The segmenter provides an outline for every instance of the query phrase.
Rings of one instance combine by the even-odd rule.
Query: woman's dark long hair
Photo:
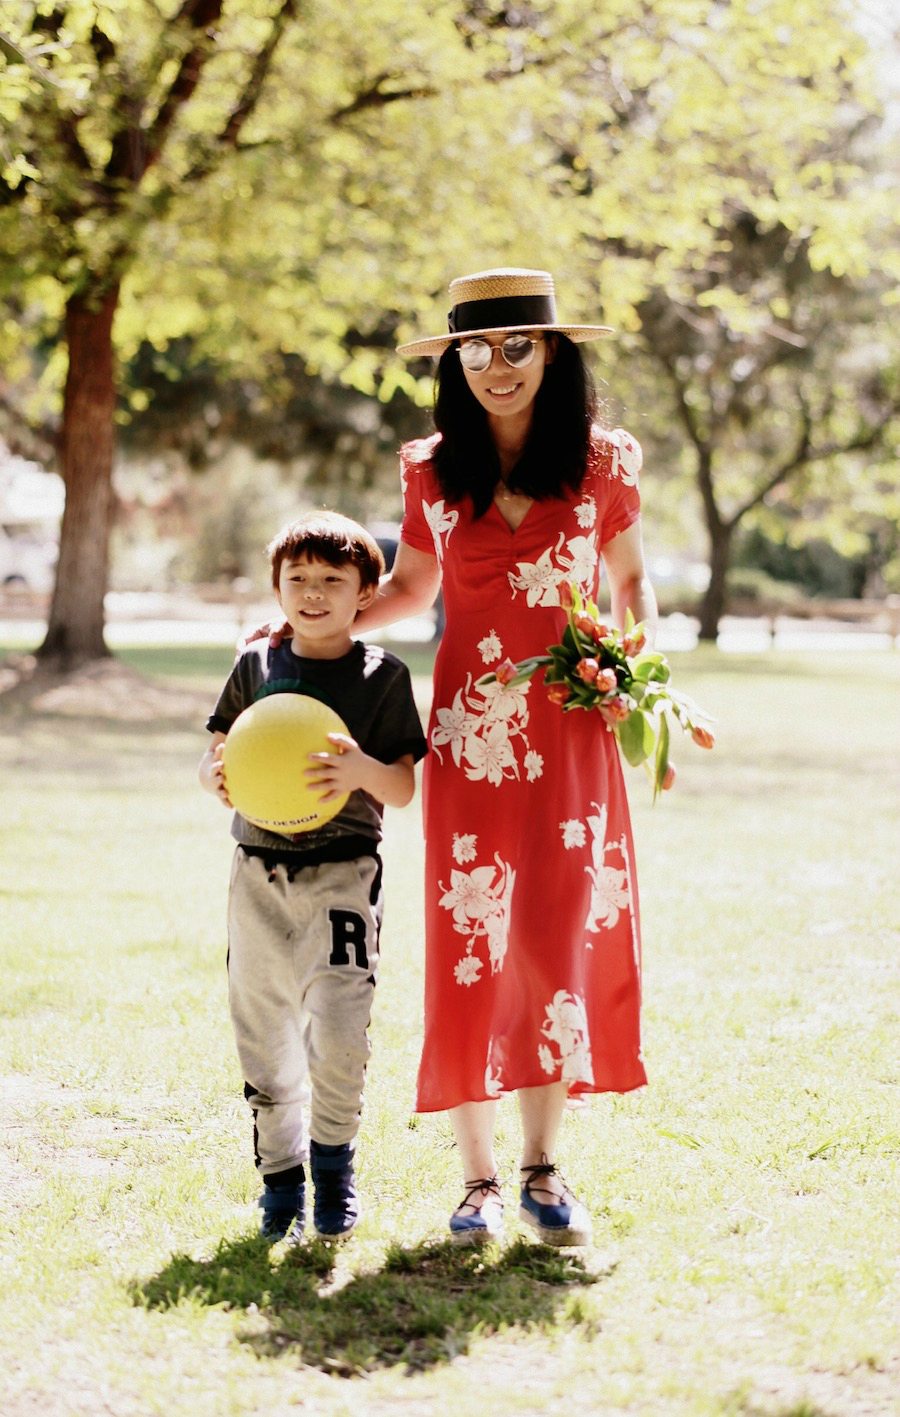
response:
[[[555,357],[547,363],[535,401],[531,430],[521,457],[507,479],[509,488],[537,499],[562,496],[565,489],[578,492],[586,471],[596,404],[594,382],[577,344],[557,333]],[[432,456],[440,485],[448,501],[461,501],[467,494],[472,500],[477,518],[489,509],[500,477],[500,461],[489,428],[487,414],[468,387],[455,345],[450,345],[440,359],[435,381],[434,425],[441,436]]]

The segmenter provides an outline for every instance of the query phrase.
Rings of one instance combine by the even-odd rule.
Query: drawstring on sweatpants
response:
[[[296,871],[300,868],[300,863],[296,865],[263,856],[263,864],[267,874],[267,879],[269,883],[274,883],[277,878],[278,865],[284,865],[288,883],[293,883],[295,878]]]

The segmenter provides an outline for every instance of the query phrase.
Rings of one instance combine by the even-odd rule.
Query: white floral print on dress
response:
[[[563,989],[556,992],[551,1003],[545,1006],[545,1018],[541,1026],[541,1033],[546,1041],[538,1045],[538,1055],[543,1071],[550,1075],[558,1073],[562,1080],[569,1082],[583,1082],[593,1086],[594,1078],[586,1010],[583,998]],[[559,1052],[556,1057],[550,1044]]]
[[[452,844],[452,853],[455,860],[460,864],[466,863],[475,860],[477,855],[477,836],[473,834],[464,834],[454,833]]]
[[[608,437],[613,446],[612,467],[612,475],[620,477],[623,483],[628,486],[637,486],[642,465],[642,452],[638,443],[624,430],[619,428],[612,431]]]
[[[561,532],[555,547],[547,547],[534,562],[517,562],[517,572],[507,572],[513,595],[524,592],[528,608],[560,606],[559,586],[564,582],[577,581],[583,592],[590,594],[594,591],[598,564],[597,534],[594,530],[589,536],[576,536],[567,540]]]
[[[457,984],[470,985],[478,981],[483,961],[480,955],[475,955],[475,947],[481,940],[487,944],[487,957],[494,975],[502,969],[507,949],[511,901],[516,872],[495,853],[494,864],[476,867],[470,872],[451,869],[450,888],[440,881],[440,906],[452,912],[454,931],[468,936],[465,956],[458,961],[454,969]],[[467,962],[473,958],[478,966]]]
[[[440,564],[443,559],[444,546],[442,538],[449,540],[450,535],[458,523],[460,513],[456,510],[445,512],[445,501],[441,499],[431,505],[423,499],[422,506],[426,520],[433,537],[437,558]]]
[[[595,524],[597,515],[597,507],[595,499],[590,496],[586,496],[575,508],[575,515],[578,522],[579,526],[586,529],[591,527]]]
[[[472,677],[468,674],[465,687],[457,691],[450,706],[436,708],[429,741],[439,761],[444,761],[440,749],[449,745],[454,763],[463,768],[470,781],[486,781],[495,787],[510,779],[520,779],[519,751],[526,758],[531,749],[525,731],[529,718],[527,699],[531,684],[503,685],[496,681],[482,687],[472,686]],[[525,766],[530,780],[542,773],[543,763],[535,753]]]
[[[502,651],[502,642],[493,628],[477,645],[478,650],[485,664],[489,664],[500,658]]]
[[[473,954],[468,954],[460,959],[454,969],[454,975],[458,984],[467,987],[472,985],[478,981],[483,965],[482,960]]]
[[[598,562],[597,540],[595,532],[587,537],[576,537],[567,541],[565,554],[558,557],[559,561],[565,572],[566,579],[577,581],[583,589],[590,588],[593,584]]]
[[[558,586],[567,576],[553,562],[554,548],[548,547],[535,562],[517,562],[518,574],[509,571],[508,579],[513,591],[513,597],[518,592],[525,592],[527,605],[531,608],[538,606],[558,606],[560,603]],[[555,550],[559,551],[565,538],[561,532]]]
[[[485,779],[494,786],[499,786],[505,778],[519,777],[518,768],[510,738],[510,730],[505,722],[498,721],[488,725],[483,736],[471,735],[465,741],[466,775],[470,781],[480,781]]]
[[[501,1078],[501,1069],[494,1070],[489,1060],[485,1069],[484,1085],[487,1096],[491,1098],[500,1097],[505,1091]]]
[[[584,823],[576,819],[571,819],[558,823],[562,834],[563,844],[566,850],[582,847],[586,844],[586,829]]]
[[[615,850],[621,851],[621,845],[605,841],[607,810],[605,805],[598,808],[598,816],[588,816],[587,822],[592,834],[592,864],[585,868],[592,881],[590,905],[585,927],[588,932],[597,933],[603,928],[613,928],[618,922],[621,911],[630,908],[630,897],[626,871],[606,864],[606,854]]]
[[[528,782],[532,782],[543,776],[544,757],[533,749],[525,754],[524,763]]]
[[[463,747],[468,737],[477,729],[478,719],[467,710],[463,703],[463,690],[458,690],[450,707],[438,708],[435,713],[436,723],[431,732],[431,745],[436,750],[438,758],[443,758],[439,750],[441,746],[449,745],[455,764],[460,767]]]

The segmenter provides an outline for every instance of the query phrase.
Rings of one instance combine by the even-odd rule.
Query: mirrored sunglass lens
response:
[[[492,355],[492,349],[487,341],[476,339],[464,343],[460,347],[460,358],[464,367],[472,371],[479,371],[487,368],[491,361]]]
[[[531,339],[523,336],[510,336],[503,342],[502,351],[505,360],[511,367],[523,367],[531,361],[534,353],[534,345]]]

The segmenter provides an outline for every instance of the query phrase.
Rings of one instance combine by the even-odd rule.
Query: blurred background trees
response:
[[[463,270],[515,262],[554,269],[562,309],[571,319],[604,318],[623,333],[597,353],[612,412],[647,444],[647,518],[710,563],[701,630],[712,638],[724,606],[728,566],[757,552],[771,570],[795,566],[816,538],[856,562],[861,590],[895,576],[897,340],[890,316],[897,284],[896,163],[876,84],[871,44],[855,24],[856,6],[797,0],[528,0],[373,0],[363,8],[326,0],[8,1],[0,30],[0,333],[2,430],[19,448],[45,450],[55,441],[67,491],[58,574],[42,656],[64,665],[105,653],[102,612],[117,495],[122,536],[157,546],[153,575],[244,575],[274,521],[299,501],[329,501],[368,518],[397,512],[395,444],[427,427],[430,365],[404,366],[392,353],[398,339],[444,326],[447,279]]]

